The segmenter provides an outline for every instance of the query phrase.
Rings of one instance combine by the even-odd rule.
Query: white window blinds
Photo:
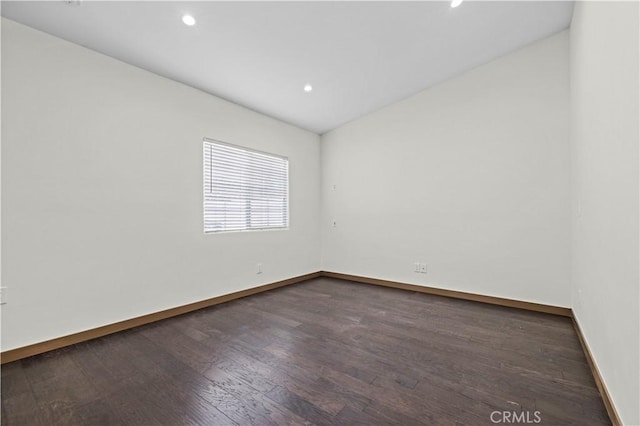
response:
[[[259,152],[215,141],[204,140],[204,232],[235,231],[282,228],[287,228],[289,223],[288,200],[288,158]]]

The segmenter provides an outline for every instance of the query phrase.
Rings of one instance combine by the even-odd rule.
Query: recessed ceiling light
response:
[[[190,15],[186,14],[182,16],[182,20],[184,24],[188,26],[192,26],[195,25],[196,21],[194,17]]]
[[[454,8],[458,7],[462,2],[464,0],[452,0],[451,3],[451,7]]]
[[[304,91],[307,92],[309,92],[313,90],[313,88],[310,84],[306,84],[304,87]]]

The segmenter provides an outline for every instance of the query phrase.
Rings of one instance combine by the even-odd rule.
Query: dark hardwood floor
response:
[[[329,424],[352,425],[428,425],[492,424],[507,412],[510,420],[541,420],[540,424],[610,424],[578,340],[568,318],[331,279],[321,278],[245,298],[19,361],[2,366],[2,425],[126,425]]]

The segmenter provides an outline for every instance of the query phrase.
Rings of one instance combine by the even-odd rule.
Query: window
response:
[[[204,232],[236,231],[287,228],[289,223],[288,200],[288,162],[287,158],[243,148],[216,141],[205,139],[203,152],[204,160]]]

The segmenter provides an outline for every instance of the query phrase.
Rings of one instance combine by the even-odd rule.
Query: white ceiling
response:
[[[353,1],[331,2],[153,2],[83,1],[77,7],[62,1],[2,1],[3,16],[242,105],[320,134],[523,46],[567,28],[571,21],[573,1],[509,1],[487,2],[466,0],[459,8],[451,8],[448,1],[414,2],[365,2]],[[186,27],[180,19],[187,12],[198,20],[194,27]],[[305,94],[303,87],[307,82],[313,85],[314,91]]]

